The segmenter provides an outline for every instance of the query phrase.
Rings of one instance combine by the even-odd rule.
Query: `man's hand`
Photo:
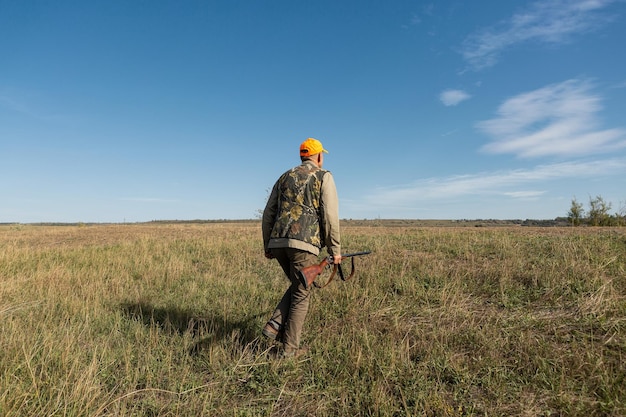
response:
[[[265,251],[265,257],[268,259],[273,259],[275,258],[273,254],[272,255],[271,251]]]
[[[342,258],[341,254],[335,254],[337,255],[332,255],[332,263],[336,265],[341,263],[342,259]]]

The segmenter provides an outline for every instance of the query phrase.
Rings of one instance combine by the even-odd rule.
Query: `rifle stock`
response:
[[[315,264],[301,269],[296,272],[298,276],[300,281],[305,288],[309,288],[309,287],[323,271],[329,264],[329,257],[324,258],[320,264]]]
[[[297,275],[300,281],[305,288],[308,288],[312,285],[322,288],[329,284],[338,270],[342,280],[346,281],[353,276],[355,271],[354,266],[354,257],[364,255],[371,253],[370,251],[365,251],[343,255],[342,258],[352,258],[352,270],[350,275],[348,278],[344,278],[343,272],[341,268],[341,264],[335,264],[332,275],[326,283],[322,286],[316,284],[315,280],[323,271],[327,267],[332,263],[332,256],[329,256],[323,259],[320,263],[305,267],[297,271]]]

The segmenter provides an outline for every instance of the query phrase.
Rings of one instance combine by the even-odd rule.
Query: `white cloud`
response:
[[[533,168],[515,170],[424,179],[404,186],[391,187],[375,189],[370,195],[365,196],[363,206],[370,208],[382,207],[387,208],[414,207],[427,203],[432,204],[433,200],[448,200],[466,196],[502,196],[516,199],[538,197],[546,192],[542,190],[527,191],[527,186],[536,186],[545,187],[548,181],[566,180],[626,174],[626,159],[606,159],[601,160],[582,162],[577,161],[537,166]],[[526,188],[521,190],[517,187]]]
[[[464,101],[472,97],[470,95],[462,90],[447,89],[442,92],[439,97],[440,101],[446,106],[455,106]]]
[[[411,18],[411,25],[417,25],[421,23],[422,21],[422,20],[418,15],[414,14]]]
[[[617,89],[621,89],[626,88],[626,81],[624,81],[620,83],[614,85],[613,88]]]
[[[535,199],[540,196],[546,193],[546,191],[545,191],[544,191],[522,190],[524,191],[519,191],[505,192],[502,194],[509,197],[519,199]]]
[[[15,100],[8,96],[0,95],[0,107],[3,107],[13,111],[21,113],[30,114],[30,112],[27,106]]]
[[[533,4],[526,10],[521,11],[496,26],[480,31],[469,36],[463,43],[461,53],[470,66],[476,70],[492,66],[497,62],[498,56],[502,51],[517,44],[532,42],[559,44],[569,41],[573,35],[594,30],[610,19],[598,12],[617,0],[558,0],[544,1],[540,0]]]
[[[32,95],[23,95],[24,97],[15,98],[14,96],[6,95],[0,93],[0,110],[5,109],[39,121],[50,122],[54,124],[71,124],[75,123],[76,119],[74,116],[65,115],[58,113],[54,113],[50,111],[46,111],[41,105],[37,106],[37,102],[43,101]],[[54,108],[54,112],[58,111],[58,108]]]
[[[601,129],[597,114],[601,109],[601,97],[591,93],[591,86],[589,82],[573,79],[516,96],[505,101],[498,109],[496,118],[478,123],[477,127],[492,137],[493,141],[484,146],[483,150],[490,153],[511,153],[523,157],[558,156],[577,156],[612,152],[626,147],[626,130],[618,128],[610,129]]]
[[[140,197],[133,197],[129,198],[121,198],[118,200],[123,201],[129,202],[144,203],[175,203],[180,202],[180,200],[174,199],[153,198],[147,197],[146,198]]]

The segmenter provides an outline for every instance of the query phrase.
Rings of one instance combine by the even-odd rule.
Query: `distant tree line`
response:
[[[588,209],[584,209],[583,204],[579,202],[574,198],[571,203],[567,218],[570,225],[575,226],[587,225],[588,226],[626,226],[626,203],[615,213],[611,214],[612,204],[606,201],[599,195],[594,198],[590,198]]]

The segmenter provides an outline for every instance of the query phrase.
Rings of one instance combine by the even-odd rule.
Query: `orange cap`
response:
[[[321,142],[313,138],[307,138],[300,146],[300,156],[309,156],[317,154],[321,152],[328,153],[328,151],[324,149]]]

